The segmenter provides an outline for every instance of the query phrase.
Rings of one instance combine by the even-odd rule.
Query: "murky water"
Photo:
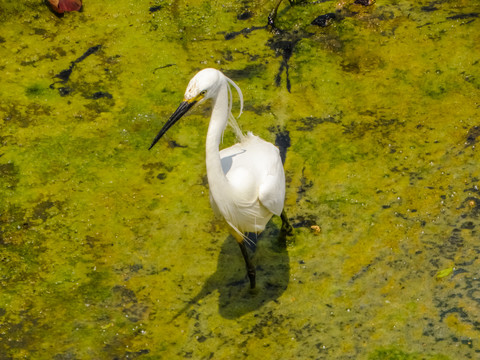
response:
[[[380,1],[367,7],[350,2],[280,3],[273,26],[265,26],[276,1],[214,2],[210,1],[96,2],[85,0],[83,11],[57,17],[40,1],[13,2],[0,2],[0,169],[1,173],[0,292],[0,358],[76,359],[171,358],[216,359],[480,359],[480,199],[477,143],[480,135],[480,4],[475,1]],[[242,256],[221,220],[215,219],[209,205],[203,147],[211,107],[199,108],[172,129],[152,151],[146,150],[157,131],[180,102],[189,79],[203,67],[220,68],[243,89],[246,108],[238,123],[244,128],[286,148],[287,211],[296,230],[285,251],[277,242],[280,220],[274,219],[259,240],[254,259],[257,266],[258,292],[249,293]],[[225,146],[233,143],[233,134],[225,132]]]

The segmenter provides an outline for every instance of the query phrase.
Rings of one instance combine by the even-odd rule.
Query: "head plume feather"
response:
[[[232,93],[230,86],[226,85],[228,86],[229,101],[228,99],[229,117],[229,124],[233,129],[238,139],[241,140],[245,137],[231,111],[233,102],[233,98]],[[240,111],[238,117],[240,117],[242,113],[243,109],[243,95],[241,90],[237,84],[227,77],[225,76],[227,82],[235,88],[239,96],[240,102]]]

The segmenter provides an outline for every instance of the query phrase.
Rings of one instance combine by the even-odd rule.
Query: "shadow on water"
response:
[[[239,248],[234,237],[228,236],[225,240],[219,254],[216,272],[210,276],[199,293],[175,315],[174,319],[186,312],[199,301],[215,291],[219,290],[219,314],[225,318],[234,319],[258,309],[268,302],[276,300],[287,288],[290,274],[289,257],[287,249],[287,241],[291,241],[290,236],[270,222],[264,231],[258,237],[254,234],[249,234],[249,239],[253,241],[247,247],[256,269],[256,289],[251,290],[249,282],[247,278],[245,264]],[[271,127],[270,131],[276,133],[275,145],[279,148],[281,160],[285,163],[287,151],[291,144],[289,130]]]
[[[249,251],[256,268],[257,285],[255,290],[250,289],[243,258],[234,237],[228,236],[222,246],[218,258],[217,270],[208,278],[203,287],[196,296],[192,299],[175,315],[174,319],[186,312],[190,317],[194,311],[189,311],[195,304],[215,291],[219,291],[219,314],[225,318],[232,319],[240,317],[250,312],[257,310],[270,301],[274,301],[283,294],[288,285],[290,272],[289,257],[286,245],[285,235],[274,225],[269,225],[265,231],[259,237],[255,252]]]

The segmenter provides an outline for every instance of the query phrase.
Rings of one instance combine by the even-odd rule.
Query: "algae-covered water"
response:
[[[41,0],[18,2],[0,0],[0,359],[372,359],[480,359],[480,173],[477,143],[480,139],[480,4],[476,1],[379,1],[368,7],[348,1],[283,1],[275,11],[277,1],[84,1],[83,11],[56,16]],[[209,204],[204,155],[210,105],[196,108],[150,151],[146,150],[157,132],[182,99],[189,78],[206,66],[220,69],[243,89],[246,109],[237,122],[243,127],[286,150],[287,213],[296,231],[284,249],[278,241],[280,220],[275,217],[259,239],[253,259],[257,267],[258,291],[249,292],[241,253],[220,218],[215,219]],[[225,132],[224,146],[235,141],[232,132]]]

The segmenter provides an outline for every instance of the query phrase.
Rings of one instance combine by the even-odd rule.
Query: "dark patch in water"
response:
[[[247,10],[248,11],[245,11],[237,16],[237,19],[240,20],[245,20],[250,19],[253,15],[253,13],[252,12]]]
[[[461,248],[464,246],[464,240],[461,234],[461,230],[457,228],[453,229],[451,234],[445,241],[441,247],[442,254],[447,258],[449,259],[453,259],[453,255]]]
[[[168,146],[171,148],[187,148],[187,146],[186,145],[182,145],[173,140],[169,140],[168,142]]]
[[[277,74],[275,77],[275,85],[280,87],[281,77],[284,69],[286,76],[286,87],[289,93],[291,90],[291,84],[289,76],[289,66],[288,62],[293,54],[296,45],[301,39],[313,35],[309,33],[295,31],[289,32],[279,29],[275,24],[277,13],[279,6],[282,1],[279,1],[268,17],[268,25],[274,35],[266,44],[274,51],[276,57],[282,54],[282,60]]]
[[[61,97],[68,95],[72,92],[72,89],[69,87],[60,87],[57,89],[59,92],[60,96],[63,96]]]
[[[277,75],[275,77],[275,82],[276,86],[280,86],[282,73],[285,71],[286,77],[286,87],[289,92],[291,92],[291,83],[289,75],[289,61],[294,51],[296,44],[302,39],[311,36],[312,34],[302,31],[295,30],[290,32],[279,29],[275,24],[275,22],[277,15],[277,11],[282,1],[278,1],[274,9],[270,13],[267,20],[267,25],[263,26],[257,26],[246,28],[236,32],[231,32],[224,35],[226,40],[231,40],[241,34],[245,36],[253,31],[263,29],[269,29],[275,35],[266,43],[275,53],[276,58],[281,55],[282,59]],[[290,2],[291,7],[298,4]]]
[[[89,56],[95,53],[101,49],[102,45],[95,45],[97,46],[90,47],[85,53],[75,60],[71,62],[70,67],[66,69],[59,72],[58,74],[54,75],[54,78],[60,79],[60,81],[52,83],[50,86],[51,89],[54,89],[56,83],[60,83],[65,84],[69,79],[71,75],[76,64],[77,64],[84,60]],[[67,87],[59,87],[58,90],[61,96],[65,96],[71,93],[71,89]]]
[[[131,322],[137,322],[142,319],[148,308],[145,304],[138,302],[135,292],[133,290],[129,289],[124,286],[117,285],[112,288],[112,291],[116,299],[116,305],[123,309],[123,312],[126,316]]]
[[[480,136],[480,126],[473,126],[473,127],[469,129],[466,140],[466,145],[469,146],[474,145],[477,141],[478,136]]]
[[[231,32],[224,35],[225,40],[231,40],[238,36],[239,35],[243,35],[245,36],[252,32],[256,30],[265,29],[268,27],[266,26],[252,26],[254,27],[246,28],[236,32]]]
[[[16,232],[19,230],[19,226],[25,226],[26,222],[26,210],[18,206],[13,205],[9,204],[8,208],[2,211],[0,218],[0,244],[3,245],[5,244],[4,235],[10,231]]]
[[[150,163],[142,165],[142,168],[147,171],[146,172],[145,176],[145,180],[147,183],[151,183],[152,179],[164,180],[167,176],[167,172],[171,172],[174,168],[170,166],[165,166],[165,164],[161,162],[156,162],[158,163]],[[159,170],[164,170],[160,172],[156,171]]]
[[[457,313],[461,318],[467,318],[468,316],[466,312],[465,312],[463,308],[455,307],[454,307],[444,311],[440,314],[440,319],[443,321],[445,317],[449,314],[453,313]]]
[[[190,318],[198,320],[204,316],[203,311],[197,311],[194,307],[199,306],[199,301],[218,290],[219,294],[218,302],[220,315],[229,319],[235,319],[243,315],[259,309],[271,301],[277,302],[278,297],[286,290],[289,281],[290,265],[288,252],[284,246],[278,246],[262,237],[271,237],[273,224],[270,224],[264,232],[258,236],[259,240],[263,247],[270,247],[272,259],[265,262],[262,256],[262,263],[256,263],[258,292],[250,293],[245,293],[245,286],[247,282],[245,274],[245,265],[237,246],[231,237],[227,237],[223,243],[218,258],[217,270],[207,280],[202,289],[179,310],[173,319],[185,313]],[[208,337],[207,332],[201,332]],[[253,235],[256,241],[257,236]]]
[[[63,82],[69,81],[68,80],[73,70],[74,63],[72,63],[72,65],[67,69],[63,70],[59,73],[54,76],[54,77],[58,78]]]
[[[466,229],[473,230],[475,228],[475,224],[471,221],[466,221],[468,222],[463,223],[461,226],[462,229]]]
[[[269,105],[262,105],[254,106],[253,104],[249,103],[248,103],[244,106],[244,110],[253,112],[257,115],[262,115],[263,113],[271,111],[271,106]],[[272,131],[273,132],[275,130],[270,129],[270,131]]]
[[[18,174],[18,170],[14,164],[15,163],[6,163],[4,164],[0,164],[0,168],[1,180],[5,185],[1,187],[6,188],[13,190],[15,189],[19,181]]]
[[[286,87],[289,93],[291,90],[291,84],[289,74],[289,61],[294,51],[296,45],[304,36],[296,36],[299,34],[294,32],[293,34],[288,34],[284,36],[279,36],[275,37],[268,42],[269,47],[274,50],[277,56],[282,55],[282,60],[277,74],[275,77],[275,82],[276,86],[280,86],[281,80],[281,75],[285,69],[286,81]]]
[[[47,211],[53,208],[56,207],[61,210],[61,203],[57,201],[54,202],[50,201],[44,201],[39,203],[38,203],[33,210],[32,219],[37,220],[39,219],[43,221],[47,220],[51,215]]]
[[[326,13],[328,14],[321,15],[314,19],[311,23],[311,25],[314,25],[322,27],[326,27],[330,25],[336,18],[336,14],[334,13]]]
[[[166,65],[159,67],[155,68],[153,72],[154,73],[158,70],[166,68],[177,65],[175,64],[166,64]]]
[[[28,86],[25,91],[28,96],[37,96],[41,95],[44,89],[43,87],[37,84],[33,84],[35,85]]]
[[[329,115],[328,117],[322,118],[311,116],[299,119],[298,121],[302,123],[303,125],[304,126],[299,126],[298,125],[297,130],[302,131],[312,131],[316,126],[325,123],[341,124],[341,121],[336,119],[337,115],[331,116]],[[341,117],[343,113],[341,113],[337,116]]]
[[[375,2],[375,0],[355,0],[355,2],[353,3],[365,6],[369,6],[374,4]]]
[[[12,101],[8,103],[0,103],[0,113],[2,113],[2,119],[6,122],[13,122],[17,123],[21,127],[27,127],[36,122],[38,116],[47,116],[51,114],[51,110],[50,106],[41,104],[36,102],[29,105],[25,107],[20,106],[16,101]],[[2,137],[3,141],[7,138],[6,137]]]
[[[368,273],[368,271],[381,259],[379,258],[375,258],[373,261],[368,264],[364,266],[356,273],[351,277],[350,282],[354,282],[355,281],[359,278]]]
[[[150,13],[156,12],[162,9],[164,7],[161,5],[156,5],[158,6],[153,6],[149,8]]]
[[[434,5],[436,4],[432,3],[426,6],[422,6],[421,9],[422,11],[427,12],[432,12],[438,10],[438,8]]]
[[[472,18],[476,18],[478,17],[480,13],[474,12],[470,13],[460,14],[458,14],[445,18],[451,20],[467,19]]]
[[[134,273],[135,273],[141,270],[142,268],[143,270],[143,265],[141,264],[134,264],[130,266],[130,271]]]
[[[95,92],[91,97],[92,99],[96,99],[105,98],[112,99],[113,97],[110,93],[101,91],[97,91],[99,92]]]
[[[275,325],[282,327],[286,319],[285,315],[273,315],[273,311],[269,311],[266,315],[261,318],[259,318],[257,323],[250,328],[246,328],[241,330],[241,334],[245,335],[246,334],[251,334],[260,339],[265,337],[264,332],[265,334],[265,329],[271,328],[274,324]]]
[[[202,343],[206,341],[207,339],[207,337],[203,335],[201,335],[197,337],[196,340],[200,343]]]
[[[275,144],[279,149],[280,153],[280,156],[283,164],[285,163],[287,150],[291,145],[291,141],[288,130],[281,130],[283,131],[279,131],[276,133]]]
[[[165,169],[169,172],[173,171],[173,167],[167,166],[162,162],[157,162],[155,163],[151,163],[143,164],[142,167],[145,170],[152,170],[161,169]]]
[[[476,331],[480,330],[480,323],[476,309],[480,303],[480,281],[477,268],[478,256],[480,249],[475,240],[478,236],[476,229],[480,212],[480,199],[469,195],[456,210],[463,210],[461,215],[456,219],[447,219],[456,226],[442,242],[434,243],[433,249],[438,255],[431,258],[430,262],[434,267],[436,271],[444,266],[446,258],[449,263],[455,263],[455,267],[449,281],[456,282],[454,287],[440,285],[435,289],[434,303],[439,311],[439,321],[445,323],[451,318],[465,326],[472,328]],[[459,338],[453,336],[451,340],[462,344],[471,347],[471,339]],[[475,178],[471,181],[475,184],[479,180]],[[472,188],[463,190],[470,193]],[[478,190],[475,185],[472,190]],[[434,332],[427,334],[433,336]]]
[[[348,124],[343,124],[344,128],[343,134],[353,135],[359,138],[363,137],[366,133],[371,132],[377,132],[381,134],[384,138],[388,137],[390,133],[396,131],[401,131],[398,129],[405,127],[406,125],[405,121],[394,118],[386,118],[382,116],[382,117],[375,119],[371,122],[359,121],[353,121]]]
[[[128,350],[125,354],[125,358],[128,359],[133,359],[137,357],[143,355],[151,353],[149,352],[151,351],[147,349],[143,349],[135,352],[129,352]]]
[[[230,78],[237,79],[235,80],[253,78],[262,74],[266,71],[266,65],[261,63],[258,63],[254,64],[250,64],[241,69],[238,69],[224,70],[225,75]]]
[[[95,53],[99,50],[101,49],[102,45],[98,45],[91,47],[81,56],[74,61],[74,63],[78,63],[84,60],[89,56]]]
[[[461,268],[454,270],[452,274],[452,278],[453,277],[460,274],[467,273],[468,273],[468,271],[462,268]]]
[[[297,195],[298,193],[297,199],[297,203],[302,199],[307,190],[313,186],[313,182],[312,181],[307,179],[304,174],[305,170],[305,166],[302,170],[302,175],[300,179],[300,183],[301,183],[297,190]]]

